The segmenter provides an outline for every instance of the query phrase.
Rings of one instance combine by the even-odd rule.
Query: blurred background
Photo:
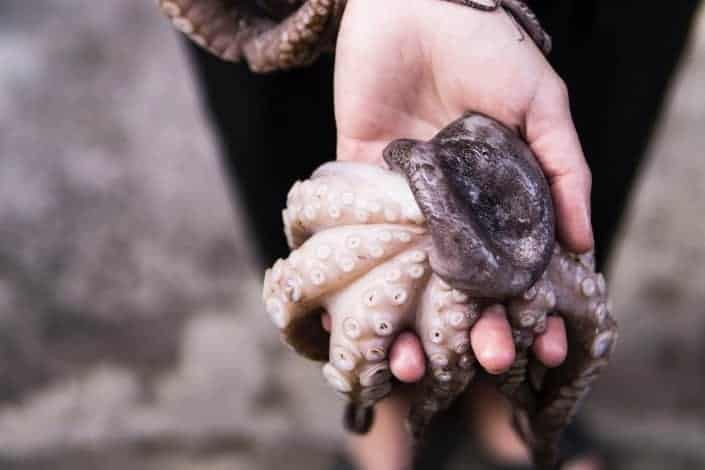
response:
[[[260,273],[249,245],[250,234],[230,200],[211,134],[199,103],[188,63],[174,32],[151,2],[100,2],[90,5],[78,0],[35,2],[4,0],[0,5],[0,469],[215,469],[326,468],[342,439],[339,416],[341,404],[320,378],[318,365],[301,360],[281,345],[259,302]],[[622,336],[612,364],[587,403],[585,415],[600,440],[623,469],[705,468],[705,89],[705,15],[701,12],[640,178],[608,277]]]

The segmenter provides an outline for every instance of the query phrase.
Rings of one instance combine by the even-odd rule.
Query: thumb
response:
[[[571,118],[567,86],[555,75],[540,86],[527,113],[525,127],[526,138],[531,148],[536,155],[549,182],[556,212],[558,236],[566,248],[577,253],[582,253],[592,249],[594,244],[590,216],[591,173],[584,157],[577,133]]]

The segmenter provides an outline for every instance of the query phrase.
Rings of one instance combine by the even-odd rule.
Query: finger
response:
[[[526,138],[537,157],[549,182],[556,211],[558,236],[569,250],[582,253],[593,248],[593,237],[590,219],[590,204],[591,174],[583,154],[579,139],[570,114],[568,92],[562,81],[556,77],[540,87],[527,114],[526,129]]]
[[[533,346],[533,351],[537,358],[547,367],[557,367],[564,361],[567,355],[567,340],[565,326],[563,319],[559,317],[552,316],[547,319],[547,326],[546,331],[535,339]]]
[[[329,333],[331,332],[332,325],[332,321],[330,315],[327,313],[321,315],[321,322],[324,329]]]
[[[504,373],[512,364],[515,358],[515,349],[510,326],[507,320],[504,307],[500,305],[493,305],[484,311],[471,330],[471,345],[478,361],[487,372],[494,374]]]
[[[422,378],[425,372],[425,359],[421,344],[417,336],[409,332],[403,332],[397,338],[392,345],[389,355],[390,368],[392,373],[398,380],[408,383],[416,382]]]

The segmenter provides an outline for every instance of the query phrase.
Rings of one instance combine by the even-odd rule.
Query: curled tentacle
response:
[[[244,53],[252,70],[256,72],[267,72],[278,69],[286,69],[296,66],[304,66],[311,63],[332,43],[337,31],[344,4],[342,0],[309,0],[300,7],[297,11],[275,27],[254,37],[244,44]]]
[[[558,246],[546,273],[556,293],[556,311],[564,319],[569,340],[568,357],[560,367],[546,371],[538,394],[536,411],[529,414],[528,427],[521,432],[529,439],[534,455],[534,461],[540,467],[550,468],[558,459],[558,444],[561,433],[577,411],[582,400],[589,391],[592,384],[607,364],[617,338],[617,324],[611,316],[604,277],[592,269],[589,260],[563,251]]]
[[[432,266],[435,272],[453,286],[475,296],[502,299],[521,294],[541,276],[550,258],[554,242],[553,208],[548,186],[530,149],[514,132],[495,121],[479,114],[468,114],[442,130],[429,143],[405,139],[392,142],[384,151],[384,159],[393,170],[404,174],[425,217],[433,239]]]
[[[552,311],[556,304],[556,297],[551,282],[544,276],[520,296],[510,299],[507,308],[507,316],[512,328],[516,350],[516,358],[509,371],[504,376],[500,388],[508,397],[513,397],[520,385],[525,382],[527,378],[529,359],[529,349],[533,343],[535,335],[544,333],[546,329],[546,318],[548,313]]]
[[[476,362],[470,346],[469,331],[479,316],[480,304],[471,299],[468,295],[451,287],[435,274],[431,278],[424,292],[419,305],[416,321],[416,331],[419,335],[427,358],[427,372],[420,386],[421,390],[412,404],[409,415],[409,424],[412,437],[418,441],[421,437],[424,430],[437,412],[446,408],[463,392],[475,373]]]
[[[426,282],[431,273],[426,252],[426,244],[422,242],[415,247],[385,262],[353,283],[346,289],[326,298],[324,303],[331,316],[330,362],[323,367],[324,375],[334,388],[348,397],[353,404],[361,409],[369,408],[390,392],[392,387],[388,361],[389,348],[395,337],[404,329],[412,325],[421,288]],[[362,432],[367,424],[366,412],[349,408],[346,423],[351,431]]]
[[[537,46],[544,54],[548,55],[552,48],[552,41],[551,37],[543,28],[535,15],[524,1],[516,0],[502,0],[502,5],[519,23],[529,35]]]
[[[549,54],[552,48],[552,42],[551,38],[542,27],[536,16],[526,3],[520,0],[490,0],[489,4],[482,3],[474,0],[446,0],[451,2],[470,7],[483,11],[494,11],[502,7],[520,24],[529,35],[540,50],[545,54]]]
[[[288,338],[296,337],[304,332],[299,323],[316,310],[325,302],[325,296],[352,282],[378,265],[418,242],[424,233],[422,229],[379,224],[372,226],[363,225],[340,227],[317,233],[296,250],[285,260],[279,260],[265,274],[263,289],[263,299],[268,313],[275,324],[283,333],[285,341],[296,348],[296,340],[287,341]],[[315,324],[305,323],[310,328],[316,328]]]
[[[256,13],[252,8],[248,9],[243,5],[234,6],[229,0],[158,0],[159,7],[167,16],[175,27],[196,43],[218,57],[230,61],[239,61],[242,57],[245,44],[258,35],[275,27],[274,21]]]
[[[257,2],[235,2],[227,0],[158,0],[159,7],[171,20],[173,25],[196,43],[222,59],[229,61],[240,61],[244,56],[254,72],[268,72],[278,69],[286,69],[310,64],[324,51],[332,48],[345,4],[345,0],[310,0],[303,2],[291,2],[260,6]],[[288,14],[280,23],[276,17]]]
[[[315,172],[310,180],[295,183],[288,195],[287,208],[282,212],[288,243],[291,248],[296,248],[314,233],[334,226],[360,224],[390,224],[419,225],[424,222],[424,218],[403,178],[378,167],[342,162],[325,164]]]

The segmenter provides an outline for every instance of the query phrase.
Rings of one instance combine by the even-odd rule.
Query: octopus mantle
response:
[[[558,439],[602,368],[606,365],[616,339],[616,325],[610,314],[604,276],[595,272],[591,255],[577,256],[555,243],[553,210],[548,186],[531,151],[513,131],[480,114],[468,114],[445,128],[428,143],[402,139],[387,146],[383,155],[389,169],[363,163],[333,162],[323,165],[306,181],[296,183],[290,191],[283,217],[291,254],[266,272],[263,293],[266,308],[286,343],[307,358],[326,362],[322,371],[331,386],[350,401],[345,418],[347,429],[364,433],[371,424],[373,404],[391,392],[395,385],[388,366],[388,351],[396,336],[403,330],[416,332],[427,357],[427,373],[417,387],[409,418],[411,433],[418,439],[433,416],[463,392],[478,368],[469,343],[469,331],[483,310],[492,305],[503,304],[513,330],[517,352],[515,363],[499,380],[498,387],[513,401],[518,429],[533,451],[535,463],[548,469],[558,460]],[[560,315],[565,321],[569,342],[568,358],[559,368],[546,370],[532,355],[530,348],[536,335],[545,332],[547,315]],[[320,313],[331,314],[331,334],[321,328]]]

